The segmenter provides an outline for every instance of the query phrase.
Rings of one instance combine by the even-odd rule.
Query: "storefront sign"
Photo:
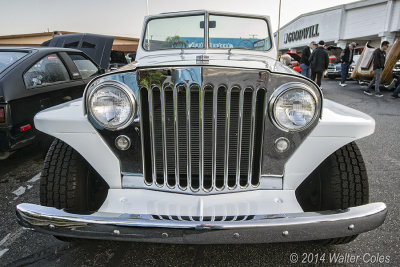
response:
[[[288,43],[305,39],[307,39],[320,36],[319,35],[319,24],[316,24],[302,29],[300,30],[294,31],[286,34],[284,38],[284,42],[285,44]]]

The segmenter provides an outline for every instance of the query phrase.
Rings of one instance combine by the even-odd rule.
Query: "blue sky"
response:
[[[0,0],[0,35],[5,35],[30,33],[59,30],[79,32],[85,32],[134,37],[139,37],[143,19],[146,14],[146,0],[63,0]],[[150,14],[175,11],[199,9],[205,9],[267,15],[271,17],[273,31],[277,29],[279,0],[273,0],[188,0],[149,0]],[[300,14],[355,1],[353,0],[282,0],[282,8],[281,25],[285,24]]]

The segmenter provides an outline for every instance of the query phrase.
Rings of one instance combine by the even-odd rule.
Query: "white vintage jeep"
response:
[[[375,121],[368,115],[325,99],[317,85],[276,61],[276,51],[268,17],[203,11],[193,11],[150,16],[145,19],[136,62],[118,71],[95,78],[87,87],[83,98],[45,110],[36,116],[35,124],[38,129],[56,138],[48,152],[41,175],[40,205],[23,203],[17,206],[17,217],[20,224],[28,228],[69,240],[77,238],[123,240],[174,243],[252,243],[319,240],[329,244],[339,244],[351,241],[360,233],[375,229],[383,223],[387,211],[384,203],[369,203],[367,174],[361,153],[354,141],[374,133]]]

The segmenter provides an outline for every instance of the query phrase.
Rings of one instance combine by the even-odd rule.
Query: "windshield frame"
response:
[[[140,41],[140,46],[143,51],[147,53],[158,53],[164,51],[182,51],[186,50],[190,51],[203,50],[214,50],[221,51],[225,50],[227,51],[236,50],[252,52],[256,52],[266,53],[271,51],[274,47],[273,36],[271,32],[270,22],[268,17],[259,15],[243,14],[225,12],[209,11],[199,10],[197,11],[179,12],[167,13],[155,16],[151,16],[146,18],[143,26],[142,33],[142,37]],[[267,26],[270,45],[268,50],[259,50],[232,48],[209,48],[209,15],[215,15],[233,17],[246,18],[259,19],[264,20]],[[204,20],[205,24],[204,31],[204,48],[171,48],[156,50],[149,50],[145,48],[145,42],[147,31],[148,24],[151,20],[163,18],[184,17],[191,16],[195,16],[198,15],[204,15]]]

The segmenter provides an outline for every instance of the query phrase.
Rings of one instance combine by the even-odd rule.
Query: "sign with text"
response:
[[[286,44],[292,42],[310,38],[317,37],[319,36],[319,24],[316,24],[311,26],[298,30],[285,34],[284,39],[284,43]]]

